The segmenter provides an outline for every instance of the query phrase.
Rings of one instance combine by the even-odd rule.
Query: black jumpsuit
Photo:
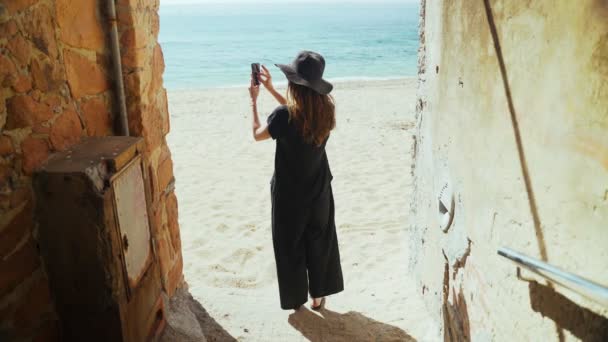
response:
[[[334,216],[334,203],[331,182],[332,178],[325,149],[326,140],[321,146],[306,143],[289,117],[287,106],[280,106],[268,117],[268,129],[270,134],[276,141],[275,170],[271,183],[272,215],[272,232],[279,287],[281,307],[286,310],[295,309],[308,301],[308,290],[313,298],[318,298],[341,292],[343,288],[343,281]]]

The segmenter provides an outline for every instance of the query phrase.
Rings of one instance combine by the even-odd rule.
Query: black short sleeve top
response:
[[[305,142],[294,121],[290,119],[288,107],[283,105],[276,108],[268,118],[267,122],[270,135],[276,141],[274,177],[272,181],[275,191],[292,194],[292,200],[298,199],[306,201],[311,200],[329,188],[332,177],[325,148],[328,139],[325,140],[321,146]]]

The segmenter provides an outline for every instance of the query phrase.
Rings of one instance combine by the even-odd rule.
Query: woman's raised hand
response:
[[[269,90],[274,89],[273,86],[272,81],[272,77],[268,69],[263,65],[261,66],[262,70],[260,71],[259,78],[260,82],[264,85],[265,88]]]
[[[259,86],[254,84],[256,83],[254,81],[252,78],[251,83],[249,89],[250,96],[252,101],[252,104],[256,104],[257,99],[259,94]]]
[[[272,77],[268,69],[263,65],[262,64],[261,68],[258,79],[259,79],[261,84],[267,89],[280,104],[285,105],[287,102],[285,98],[285,97],[275,90],[273,85],[272,82]]]

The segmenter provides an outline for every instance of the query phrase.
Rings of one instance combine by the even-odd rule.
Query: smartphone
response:
[[[257,85],[261,84],[260,83],[259,78],[260,70],[260,63],[253,63],[251,64],[252,72],[252,79],[254,80],[254,84]]]

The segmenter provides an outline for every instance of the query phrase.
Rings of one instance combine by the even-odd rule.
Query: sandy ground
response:
[[[255,144],[251,136],[248,90],[239,88],[169,92],[172,133],[167,137],[173,153],[185,265],[184,272],[191,291],[213,318],[239,341],[383,341],[434,340],[438,333],[431,330],[430,320],[413,280],[407,273],[411,150],[412,141],[416,83],[414,79],[389,81],[370,81],[336,83],[334,93],[337,104],[337,128],[332,134],[327,149],[332,170],[338,232],[345,283],[345,292],[329,298],[326,312],[319,314],[306,310],[296,313],[280,310],[271,238],[269,181],[272,176],[275,144],[272,140]],[[262,120],[277,104],[266,92],[262,92],[260,103]]]

